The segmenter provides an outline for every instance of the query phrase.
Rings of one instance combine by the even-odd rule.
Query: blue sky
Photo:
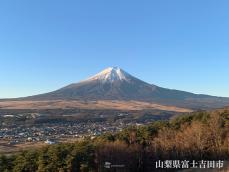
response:
[[[0,98],[26,96],[55,90],[73,82],[77,82],[90,76],[109,66],[118,66],[143,80],[163,87],[183,90],[192,92],[229,97],[229,19],[229,2],[225,0],[218,1],[214,0],[191,0],[187,1],[181,0],[145,0],[141,1],[133,0],[69,0],[65,1],[59,0],[44,0],[34,1],[28,0],[12,1],[0,1]]]

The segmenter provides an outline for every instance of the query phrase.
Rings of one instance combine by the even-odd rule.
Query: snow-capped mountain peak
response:
[[[118,80],[121,81],[125,80],[127,81],[129,76],[131,76],[120,68],[118,67],[110,67],[108,68],[107,68],[94,76],[88,79],[89,80],[99,80],[103,82],[113,82]]]
[[[90,78],[86,80],[82,81],[78,83],[73,83],[58,90],[49,93],[22,98],[20,100],[72,100],[88,100],[92,101],[96,100],[110,100],[133,101],[137,101],[150,102],[158,104],[187,108],[199,109],[218,108],[229,105],[229,98],[223,98],[211,96],[203,95],[199,95],[187,92],[177,90],[173,90],[167,89],[150,84],[143,81],[129,74],[121,69],[117,67],[110,67]]]

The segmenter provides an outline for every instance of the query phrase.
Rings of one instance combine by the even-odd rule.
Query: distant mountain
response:
[[[150,84],[143,81],[129,74],[123,70],[117,67],[110,67],[97,74],[96,75],[78,83],[71,84],[58,90],[48,93],[24,98],[20,98],[20,100],[125,100],[127,101],[132,100],[150,102],[165,105],[196,109],[202,109],[217,108],[229,105],[229,98],[219,97],[204,95],[200,95],[182,91],[167,89]]]

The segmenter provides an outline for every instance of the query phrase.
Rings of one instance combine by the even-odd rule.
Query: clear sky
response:
[[[141,0],[53,0],[20,0],[16,1],[10,0],[2,0],[0,4],[0,98],[26,96],[55,90],[68,84],[82,80],[110,66],[117,66],[147,82],[164,87],[178,89],[198,93],[222,96],[229,96],[229,0]]]

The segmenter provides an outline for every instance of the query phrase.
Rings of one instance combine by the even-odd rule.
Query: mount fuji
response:
[[[163,88],[158,86],[147,83],[133,76],[121,69],[117,67],[109,67],[101,72],[89,78],[78,83],[74,83],[55,91],[49,93],[32,96],[23,98],[19,98],[19,100],[28,100],[32,101],[49,100],[88,100],[92,101],[101,100],[111,100],[134,101],[150,102],[164,105],[173,106],[185,108],[198,109],[204,109],[217,108],[229,105],[229,98],[212,96],[199,94],[195,94],[187,92],[182,91]]]

